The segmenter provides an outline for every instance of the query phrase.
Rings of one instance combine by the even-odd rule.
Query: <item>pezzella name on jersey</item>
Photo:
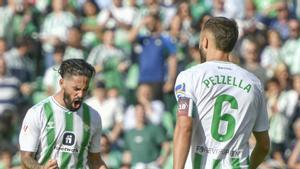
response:
[[[236,77],[227,75],[214,75],[216,76],[211,76],[202,81],[205,85],[208,88],[213,87],[213,86],[218,84],[229,85],[240,88],[248,93],[249,93],[252,87],[251,84],[247,83],[241,79],[237,79]]]

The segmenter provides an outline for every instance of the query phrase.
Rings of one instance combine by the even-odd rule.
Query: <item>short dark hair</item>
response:
[[[231,52],[234,47],[236,42],[238,38],[238,29],[237,25],[235,21],[224,17],[213,17],[209,19],[205,22],[205,23],[202,30],[204,31],[208,31],[212,33],[215,39],[215,42],[216,48],[222,51],[227,53]]]
[[[95,72],[95,71],[94,67],[85,61],[86,60],[80,59],[70,59],[63,61],[58,71],[62,78],[66,77],[67,76],[72,76],[81,75],[85,76],[89,78],[91,78],[94,76]]]
[[[64,44],[60,43],[54,46],[54,53],[59,53],[64,54],[65,50],[65,48],[66,48]]]

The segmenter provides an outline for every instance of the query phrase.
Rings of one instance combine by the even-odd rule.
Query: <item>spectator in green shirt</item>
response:
[[[125,132],[125,146],[124,159],[124,163],[130,163],[132,167],[137,169],[144,168],[159,169],[164,163],[169,153],[170,148],[169,144],[166,140],[166,136],[162,129],[158,126],[149,124],[146,122],[145,109],[141,104],[137,104],[135,108],[135,114],[136,124],[135,128]]]

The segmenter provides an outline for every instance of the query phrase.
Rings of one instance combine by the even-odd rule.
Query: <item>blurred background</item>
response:
[[[95,67],[96,73],[85,102],[101,113],[104,133],[101,140],[102,156],[111,169],[126,169],[130,168],[141,169],[172,169],[172,141],[176,115],[176,102],[173,91],[177,73],[202,62],[198,50],[198,40],[202,24],[212,16],[223,16],[235,19],[239,27],[239,38],[235,48],[230,57],[231,61],[254,73],[264,85],[270,125],[270,134],[272,145],[271,152],[260,169],[282,168],[297,169],[300,164],[300,106],[299,102],[300,88],[300,0],[134,0],[0,0],[0,169],[20,168],[20,159],[18,149],[18,135],[23,118],[28,108],[59,90],[59,76],[57,70],[62,61],[71,58],[83,58]],[[250,144],[254,146],[255,140],[250,138]]]

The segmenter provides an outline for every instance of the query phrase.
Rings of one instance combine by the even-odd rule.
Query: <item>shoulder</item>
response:
[[[49,97],[45,99],[44,99],[31,107],[30,109],[35,110],[37,110],[42,109],[45,104],[46,103],[51,101],[51,96]]]
[[[101,118],[100,113],[99,113],[94,109],[90,106],[88,104],[84,103],[88,108],[89,109],[90,117],[92,124],[97,124],[101,123]]]
[[[180,72],[177,78],[180,79],[192,78],[193,76],[193,74],[202,72],[203,64],[199,64],[197,65],[192,67]]]
[[[239,72],[243,77],[247,77],[249,80],[249,82],[248,83],[253,85],[256,89],[258,89],[259,92],[263,92],[264,88],[263,89],[263,85],[256,75],[255,75],[251,72],[237,65],[235,65],[239,68],[237,68]]]
[[[43,116],[44,118],[44,107],[45,103],[50,102],[50,97],[47,98],[34,105],[30,108],[27,111],[26,116],[33,118],[37,118],[42,119]]]

